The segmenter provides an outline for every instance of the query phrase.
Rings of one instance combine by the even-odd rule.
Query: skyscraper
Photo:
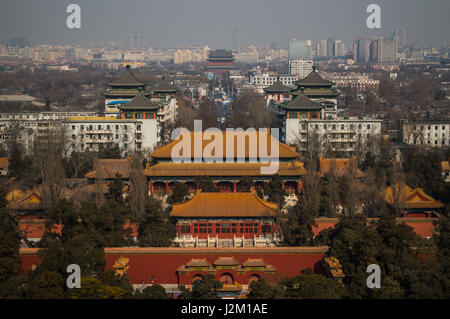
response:
[[[231,43],[232,48],[231,49],[235,51],[239,50],[238,49],[237,38],[237,33],[238,31],[236,27],[233,27],[232,34],[232,45]]]
[[[370,40],[364,37],[361,38],[357,40],[357,62],[360,63],[366,63],[369,61],[370,53]]]
[[[406,27],[397,27],[395,30],[394,35],[397,39],[397,47],[398,49],[403,48],[406,44]]]
[[[132,32],[130,35],[130,48],[133,49],[139,49],[141,48],[140,37],[140,33],[138,32]]]
[[[397,39],[398,38],[394,37],[387,39],[380,37],[378,41],[378,61],[381,62],[395,62],[397,57]]]
[[[289,39],[288,50],[288,58],[289,60],[298,59],[307,59],[308,57],[309,45],[310,41],[308,40],[301,40],[291,39],[290,41]]]

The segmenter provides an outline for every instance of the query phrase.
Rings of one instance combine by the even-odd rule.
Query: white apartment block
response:
[[[106,117],[75,117],[64,120],[67,139],[70,145],[68,153],[90,151],[97,152],[103,149],[112,147],[117,144],[124,155],[130,153],[144,151],[150,149],[151,151],[156,143],[156,120],[152,122],[154,127],[148,125],[144,125],[144,120],[130,119],[121,119]]]
[[[294,60],[289,60],[289,74],[292,75],[298,76],[299,79],[302,79],[312,72],[313,68],[313,61],[311,60],[297,59],[292,59]]]
[[[34,147],[40,138],[47,137],[49,132],[57,130],[61,128],[61,124],[63,120],[71,116],[96,116],[98,112],[63,112],[49,111],[47,112],[4,113],[0,113],[0,144],[4,150],[8,150],[8,143],[13,137],[17,137],[18,141],[23,147],[26,154],[30,155]]]
[[[410,123],[403,123],[403,142],[410,145],[421,145],[435,147],[448,147],[450,144],[450,120],[444,120],[440,121],[429,121]]]
[[[355,89],[358,93],[363,91],[368,90],[378,91],[379,87],[380,81],[375,79],[370,78],[368,74],[362,73],[322,73],[325,78],[336,83],[336,87],[341,88],[349,87]]]
[[[381,134],[381,128],[382,120],[378,119],[362,118],[355,117],[345,118],[319,119],[292,118],[285,119],[285,140],[287,144],[298,145],[301,151],[306,150],[306,145],[314,140],[322,147],[329,147],[332,151],[352,153],[361,145],[368,141],[370,137],[376,136]]]
[[[279,80],[283,85],[294,87],[294,83],[300,79],[297,75],[280,75],[264,73],[266,74],[254,75],[250,76],[249,80],[249,84],[253,86],[256,90],[260,94],[264,93],[264,88],[273,84]]]

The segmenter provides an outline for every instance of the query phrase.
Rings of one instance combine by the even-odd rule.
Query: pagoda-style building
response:
[[[266,104],[269,104],[271,100],[272,101],[277,104],[282,103],[283,103],[292,99],[292,93],[291,95],[292,88],[288,86],[285,85],[278,80],[275,83],[263,89],[265,93]]]
[[[299,80],[294,84],[298,87],[290,92],[295,97],[303,94],[304,95],[313,101],[321,103],[324,107],[324,114],[325,118],[336,117],[337,109],[337,96],[340,94],[331,87],[335,85],[334,82],[327,80],[323,79],[317,72],[315,67],[313,67],[313,71],[309,75],[304,78]]]
[[[198,192],[193,198],[184,203],[174,204],[170,216],[177,218],[177,236],[174,242],[183,247],[259,247],[278,246],[282,239],[279,226],[274,222],[278,214],[277,204],[268,202],[258,197],[255,193],[204,193]]]
[[[104,93],[105,99],[105,112],[107,116],[117,116],[119,112],[119,108],[118,107],[129,102],[137,95],[141,92],[145,92],[145,96],[149,97],[151,95],[146,92],[146,83],[141,81],[137,79],[131,71],[129,65],[127,65],[126,70],[124,74],[114,81],[108,84],[111,87]]]
[[[176,182],[186,183],[191,193],[196,192],[197,186],[195,181],[197,177],[208,176],[221,192],[237,192],[239,184],[243,177],[249,177],[253,179],[256,188],[262,189],[264,185],[272,180],[273,175],[266,175],[261,173],[262,168],[270,166],[270,163],[265,163],[257,156],[256,161],[251,161],[252,155],[249,148],[250,143],[255,143],[257,152],[260,152],[260,136],[255,132],[234,132],[234,157],[231,161],[226,159],[226,142],[228,135],[223,131],[223,153],[224,158],[220,161],[207,162],[202,159],[198,160],[194,158],[194,133],[190,132],[191,142],[191,162],[174,162],[172,158],[172,149],[183,139],[181,135],[169,143],[156,149],[151,155],[151,163],[145,168],[144,173],[147,177],[149,185],[149,194],[169,195]],[[279,142],[267,132],[266,154],[271,154],[272,143],[276,143],[279,155],[277,174],[282,178],[282,187],[289,192],[300,192],[302,185],[302,179],[306,172],[303,163],[296,159],[299,155],[294,147]],[[240,141],[244,141],[242,159],[238,157],[237,151]],[[211,141],[202,139],[202,154]]]
[[[403,183],[398,183],[385,189],[384,197],[388,205],[399,208],[401,212],[402,217],[415,218],[429,218],[438,217],[440,209],[445,206],[444,204],[425,193],[423,189],[417,186],[413,188]]]
[[[221,75],[232,70],[234,70],[235,66],[234,59],[232,51],[226,50],[216,50],[214,51],[210,51],[207,60],[207,72],[212,72],[217,75]]]
[[[177,88],[176,88],[169,83],[163,79],[155,88],[151,90],[151,100],[154,101],[169,101],[173,98],[176,98]]]
[[[158,137],[160,136],[160,128],[158,124],[158,111],[165,106],[161,103],[149,100],[141,90],[131,101],[118,107],[120,111],[119,117],[122,119],[137,119],[142,122],[141,129],[141,133],[137,134],[135,143],[136,143],[139,149],[153,149],[159,141]]]

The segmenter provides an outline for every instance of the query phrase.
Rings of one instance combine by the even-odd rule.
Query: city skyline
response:
[[[142,47],[170,48],[185,45],[209,45],[214,48],[225,48],[227,43],[236,42],[234,37],[238,38],[239,45],[269,45],[274,42],[278,47],[287,48],[289,39],[311,40],[315,43],[328,38],[340,39],[349,46],[358,37],[388,36],[396,27],[407,27],[407,44],[430,45],[441,45],[445,42],[450,42],[450,37],[446,31],[450,28],[450,22],[445,18],[446,8],[450,9],[450,2],[435,0],[430,2],[401,0],[394,3],[387,1],[377,1],[381,8],[381,29],[369,29],[366,25],[368,1],[349,0],[337,3],[328,0],[319,3],[300,1],[284,0],[276,4],[266,1],[247,1],[243,3],[233,0],[226,3],[197,0],[186,2],[175,0],[160,2],[153,2],[138,0],[129,1],[126,6],[120,1],[107,1],[100,0],[93,3],[82,0],[76,2],[81,6],[81,29],[67,29],[66,24],[68,2],[49,0],[42,2],[4,1],[0,2],[0,43],[8,43],[11,38],[26,37],[32,46],[40,43],[51,44],[78,44],[83,45],[116,42],[128,47],[130,33],[134,31],[140,32]],[[290,9],[280,11],[280,7]],[[233,28],[237,34],[233,35]]]

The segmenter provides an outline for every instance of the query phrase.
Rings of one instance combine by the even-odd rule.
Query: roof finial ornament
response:
[[[316,66],[314,64],[312,67],[313,72],[314,71],[316,71]]]
[[[129,71],[131,67],[128,63],[126,66],[127,71],[128,69]]]

